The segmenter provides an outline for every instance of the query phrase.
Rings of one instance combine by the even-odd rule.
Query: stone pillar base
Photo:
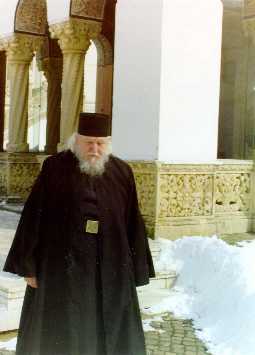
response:
[[[160,238],[175,239],[182,236],[242,233],[254,230],[254,208],[252,202],[252,198],[254,191],[254,163],[250,161],[226,160],[219,160],[213,163],[203,164],[167,164],[156,161],[152,162],[144,161],[129,161],[134,172],[137,185],[138,197],[141,211],[144,218],[149,236],[153,238]]]
[[[37,158],[36,154],[28,153],[0,153],[0,199],[5,200],[25,201],[38,174],[40,169],[40,163]]]

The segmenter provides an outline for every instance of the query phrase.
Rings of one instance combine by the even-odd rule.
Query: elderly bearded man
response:
[[[73,135],[69,142],[69,149],[46,159],[39,176],[25,205],[4,270],[25,277],[27,283],[18,336],[16,355],[146,355],[141,319],[135,286],[146,285],[150,278],[155,276],[153,264],[143,223],[138,207],[135,183],[131,168],[122,160],[110,154],[110,119],[103,115],[82,113],[80,117],[78,133]]]

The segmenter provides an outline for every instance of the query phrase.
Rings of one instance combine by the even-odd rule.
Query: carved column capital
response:
[[[41,46],[43,39],[40,37],[31,36],[31,35],[16,34],[9,38],[2,41],[2,46],[7,53],[8,61],[9,62],[11,62],[30,63],[33,57],[35,51]]]
[[[50,26],[50,31],[52,39],[57,38],[60,46],[63,53],[68,52],[86,52],[90,44],[90,40],[96,38],[99,34],[101,30],[101,23],[91,21],[87,21],[75,19],[71,19],[68,21],[63,23],[57,24]]]

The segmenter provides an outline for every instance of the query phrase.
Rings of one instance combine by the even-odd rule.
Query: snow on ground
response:
[[[145,332],[148,331],[155,331],[155,328],[154,328],[149,324],[153,321],[163,322],[163,321],[162,317],[158,316],[154,316],[154,317],[142,320],[143,325],[143,329]],[[157,332],[162,333],[166,332],[165,331],[161,329],[157,329]]]
[[[215,355],[255,355],[255,349],[255,241],[240,243],[240,246],[232,246],[215,237],[186,237],[173,241],[160,239],[161,253],[156,265],[157,269],[166,270],[176,270],[178,277],[175,286],[169,293],[169,297],[163,299],[161,303],[142,311],[146,313],[152,314],[168,311],[173,312],[176,317],[188,319],[193,319],[197,335],[206,345],[211,353]]]
[[[12,229],[16,230],[20,216],[18,213],[16,213],[9,211],[1,210],[0,208],[0,228],[3,229]]]
[[[4,342],[0,342],[0,349],[10,350],[11,351],[15,351],[16,349],[17,338],[16,337],[8,341]]]

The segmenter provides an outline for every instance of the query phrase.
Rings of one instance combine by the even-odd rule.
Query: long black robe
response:
[[[111,155],[103,176],[93,177],[93,189],[88,189],[89,177],[80,173],[77,160],[71,151],[66,151],[46,159],[40,174],[25,205],[15,237],[3,270],[23,276],[36,276],[39,284],[38,290],[27,286],[21,317],[16,355],[145,355],[144,338],[136,290],[136,286],[145,285],[155,273],[143,222],[138,206],[135,182],[131,168],[123,161]],[[91,213],[98,217],[100,224],[98,237],[84,232],[84,221],[93,217]],[[91,197],[83,196],[86,188]],[[89,203],[94,204],[92,208],[88,208]]]

